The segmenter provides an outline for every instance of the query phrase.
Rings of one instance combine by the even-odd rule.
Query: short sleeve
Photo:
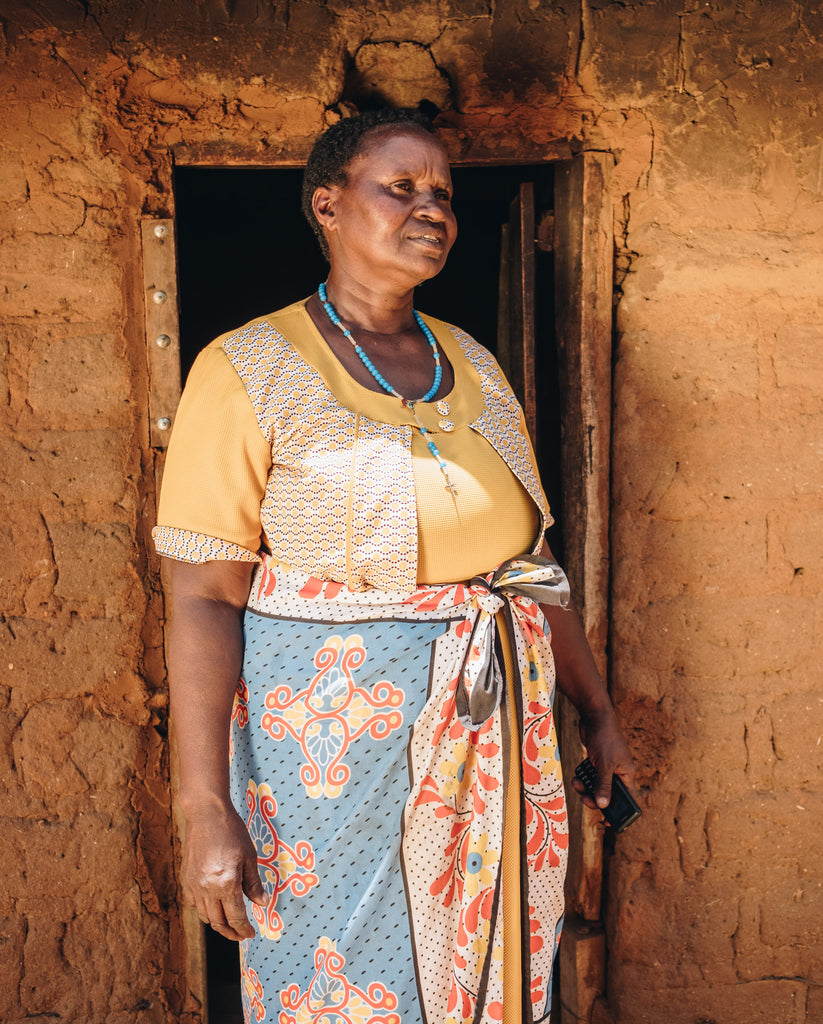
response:
[[[221,346],[214,344],[201,352],[191,370],[176,415],[165,464],[158,510],[158,523],[152,534],[158,554],[182,561],[200,563],[215,560],[258,561],[263,542],[260,510],[271,465],[271,446],[260,430],[250,399],[241,380]]]

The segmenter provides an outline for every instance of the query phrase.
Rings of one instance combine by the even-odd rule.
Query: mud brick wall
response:
[[[615,291],[611,681],[638,759],[644,816],[608,857],[608,997],[595,1012],[600,1024],[792,1024],[823,1021],[820,640],[823,582],[823,307],[823,10],[816,2],[685,1],[652,3],[434,0],[356,4],[332,0],[182,0],[173,4],[10,0],[0,10],[2,130],[0,134],[2,467],[0,529],[0,816],[0,1020],[109,1024],[196,1023],[200,1014],[185,988],[171,837],[161,600],[147,538],[154,507],[139,235],[140,217],[174,215],[170,155],[210,151],[216,162],[263,163],[304,157],[313,135],[376,85],[397,102],[434,101],[454,158],[539,159],[592,149],[614,153]]]

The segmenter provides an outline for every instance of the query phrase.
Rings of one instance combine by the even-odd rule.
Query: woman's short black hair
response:
[[[433,127],[430,119],[418,110],[404,109],[380,109],[366,112],[343,119],[328,128],[317,140],[308,159],[303,178],[301,204],[303,213],[316,236],[324,256],[329,259],[328,246],[321,227],[314,215],[312,201],[315,190],[319,187],[336,185],[344,187],[347,182],[347,170],[352,160],[363,150],[365,138],[372,132],[411,129],[433,134]]]

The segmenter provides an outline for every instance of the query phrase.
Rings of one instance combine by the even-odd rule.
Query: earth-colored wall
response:
[[[637,752],[645,816],[618,841],[608,872],[609,999],[597,1014],[615,1024],[792,1024],[823,1021],[820,691],[818,684],[823,584],[823,114],[823,9],[816,3],[682,0],[654,3],[433,0],[356,4],[335,0],[180,0],[174,3],[7,1],[0,12],[3,105],[0,144],[2,379],[0,787],[0,1020],[148,1024],[199,1019],[183,983],[169,813],[166,702],[156,567],[146,548],[153,512],[153,455],[149,444],[139,218],[173,214],[169,147],[250,163],[304,156],[312,136],[376,81],[399,103],[426,97],[443,109],[444,133],[455,159],[559,156],[587,148],[613,151],[617,284],[613,456],[612,686]]]

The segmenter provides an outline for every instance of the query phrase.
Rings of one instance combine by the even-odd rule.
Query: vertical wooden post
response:
[[[159,493],[165,459],[165,452],[181,393],[177,267],[174,222],[171,218],[145,218],[141,224],[146,337],[149,377],[149,408],[151,445],[155,452],[155,492]],[[204,927],[193,907],[183,907],[181,913],[185,958],[187,993],[199,1006],[201,1024],[208,1024],[206,947]],[[179,770],[172,731],[170,755],[175,857],[179,865],[180,840],[185,826],[175,798],[178,787]]]
[[[161,449],[167,446],[174,414],[179,401],[181,388],[177,285],[177,272],[174,223],[171,219],[152,219],[144,219],[141,224],[142,238],[146,338],[149,374],[149,406],[151,443],[153,448]]]
[[[512,381],[511,353],[510,276],[510,226],[508,222],[501,225],[501,238],[498,298],[497,339],[496,358],[508,381]]]
[[[557,165],[555,181],[555,296],[561,396],[564,431],[561,455],[565,560],[573,594],[598,666],[605,677],[608,626],[612,291],[613,271],[613,220],[607,185],[613,157],[602,153],[586,153]],[[569,801],[572,847],[566,890],[568,923],[560,948],[561,994],[561,1024],[590,1020],[594,1003],[605,987],[605,944],[600,920],[602,883],[602,831],[594,826],[601,816],[584,808],[572,794]],[[559,715],[564,774],[569,778],[582,755],[574,707],[562,700]]]
[[[527,428],[536,447],[538,441],[535,372],[535,217],[534,183],[524,181],[511,205],[509,225],[509,285],[508,296],[511,327],[509,336],[510,382],[523,409]]]

